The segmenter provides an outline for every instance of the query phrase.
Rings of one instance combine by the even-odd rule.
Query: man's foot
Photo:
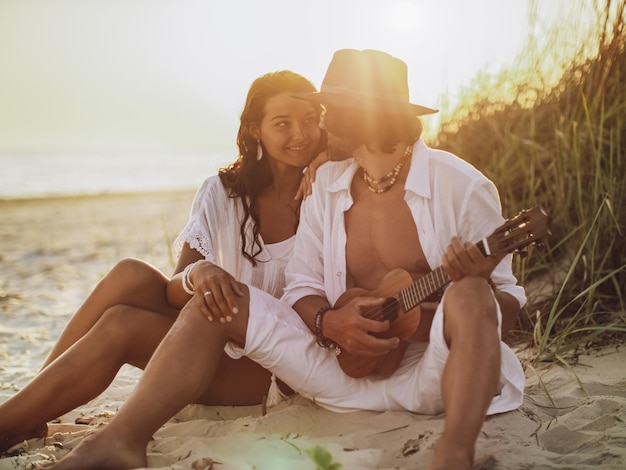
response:
[[[447,470],[451,469],[460,470],[472,470],[473,466],[473,451],[469,454],[465,451],[457,446],[447,446],[441,439],[435,446],[433,458],[427,470]]]
[[[146,449],[135,449],[122,439],[119,438],[105,428],[86,437],[77,447],[72,450],[58,462],[46,468],[57,470],[86,470],[90,469],[105,470],[128,470],[147,466]]]
[[[27,440],[37,438],[41,439],[47,436],[48,430],[47,424],[44,423],[43,425],[32,430],[8,437],[0,438],[0,454],[2,454],[17,444]]]

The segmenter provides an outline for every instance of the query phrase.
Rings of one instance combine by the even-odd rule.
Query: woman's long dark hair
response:
[[[261,192],[272,183],[272,176],[267,157],[257,161],[257,140],[252,136],[251,131],[254,126],[259,127],[264,116],[265,105],[270,98],[281,93],[305,93],[317,91],[315,86],[308,80],[299,74],[285,70],[266,74],[256,79],[250,87],[240,119],[240,125],[237,137],[239,156],[235,162],[228,166],[219,170],[219,177],[232,198],[240,198],[244,211],[244,218],[240,226],[240,233],[242,241],[242,253],[255,267],[257,262],[256,257],[261,251],[261,246],[259,240],[259,218],[256,203]],[[253,238],[248,248],[247,244],[245,226],[250,217],[253,222]],[[320,109],[316,109],[319,118]]]

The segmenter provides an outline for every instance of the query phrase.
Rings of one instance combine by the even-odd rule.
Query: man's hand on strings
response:
[[[324,317],[322,328],[323,334],[328,338],[336,343],[345,351],[352,354],[368,357],[376,357],[384,355],[399,345],[399,338],[391,338],[383,339],[373,336],[374,333],[381,333],[388,330],[390,326],[389,320],[381,321],[377,319],[366,318],[363,314],[364,310],[374,307],[381,307],[385,299],[361,297],[352,300],[345,305],[337,309],[329,310]]]

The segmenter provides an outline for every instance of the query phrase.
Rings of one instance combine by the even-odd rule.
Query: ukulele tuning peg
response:
[[[514,251],[514,252],[522,258],[526,258],[528,256],[528,252],[524,249],[518,249]]]

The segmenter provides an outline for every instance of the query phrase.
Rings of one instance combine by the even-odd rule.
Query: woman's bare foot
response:
[[[108,433],[106,427],[86,437],[79,445],[72,450],[58,462],[46,468],[57,470],[86,470],[90,469],[105,470],[128,470],[147,466],[146,448],[139,446],[135,449],[127,440],[120,438],[110,431]]]
[[[0,437],[0,454],[4,453],[12,447],[19,443],[29,439],[38,438],[43,438],[47,436],[48,429],[47,424],[44,423],[43,425],[32,430],[15,435],[7,437]]]

